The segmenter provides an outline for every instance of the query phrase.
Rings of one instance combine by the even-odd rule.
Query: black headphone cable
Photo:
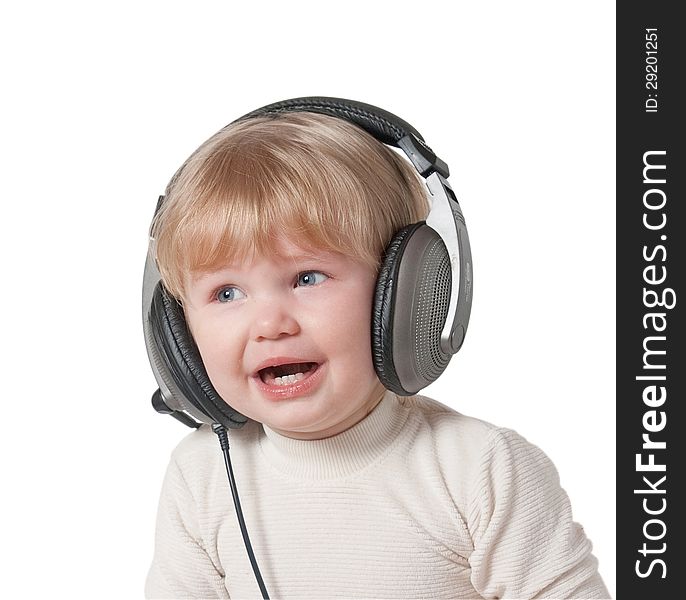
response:
[[[234,479],[229,452],[229,444],[228,435],[226,429],[218,423],[214,423],[212,426],[213,431],[217,434],[223,454],[230,486],[239,523],[244,542],[252,567],[255,576],[264,600],[269,600],[269,596],[264,583],[252,549],[244,519],[237,490]]]

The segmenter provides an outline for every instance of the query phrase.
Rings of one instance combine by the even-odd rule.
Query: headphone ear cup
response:
[[[181,407],[207,424],[218,423],[227,428],[236,428],[244,425],[248,418],[231,408],[221,396],[217,393],[208,376],[198,349],[189,331],[182,307],[167,291],[159,281],[153,294],[150,313],[150,322],[155,342],[165,369],[183,397],[178,400]]]
[[[378,277],[372,314],[372,354],[377,375],[386,388],[400,395],[412,395],[436,380],[446,368],[452,355],[444,353],[440,346],[440,336],[448,313],[451,284],[451,274],[449,257],[444,244],[437,232],[422,221],[408,226],[398,231],[386,249]]]

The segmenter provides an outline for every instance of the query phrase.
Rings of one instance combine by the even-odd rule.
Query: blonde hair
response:
[[[184,163],[169,183],[162,206],[154,220],[151,233],[156,245],[156,255],[162,280],[168,291],[180,301],[185,299],[185,280],[194,274],[216,270],[227,263],[268,255],[279,232],[291,235],[303,247],[340,252],[378,269],[383,251],[395,232],[408,224],[424,219],[429,211],[424,184],[409,163],[357,126],[335,117],[312,113],[287,113],[249,119],[227,126],[201,145]]]

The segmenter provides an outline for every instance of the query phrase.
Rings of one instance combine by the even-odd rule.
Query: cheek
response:
[[[373,294],[373,287],[371,284],[335,299],[327,308],[325,319],[328,324],[327,328],[332,334],[331,344],[338,345],[343,352],[347,353],[354,352],[360,364],[371,360],[371,321]]]
[[[227,366],[235,363],[235,353],[239,345],[235,339],[222,333],[226,329],[205,320],[196,319],[191,315],[187,320],[190,331],[197,346],[209,377],[214,382],[222,375],[226,375],[228,371]]]

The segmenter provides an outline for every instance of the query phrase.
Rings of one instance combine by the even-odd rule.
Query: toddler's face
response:
[[[275,246],[271,255],[236,264],[230,264],[216,272],[197,274],[187,285],[188,303],[184,308],[188,324],[199,349],[209,377],[218,393],[239,412],[289,437],[304,439],[319,439],[340,433],[361,420],[376,406],[384,392],[373,368],[370,335],[371,312],[376,275],[373,269],[340,254],[302,248],[282,238]]]

